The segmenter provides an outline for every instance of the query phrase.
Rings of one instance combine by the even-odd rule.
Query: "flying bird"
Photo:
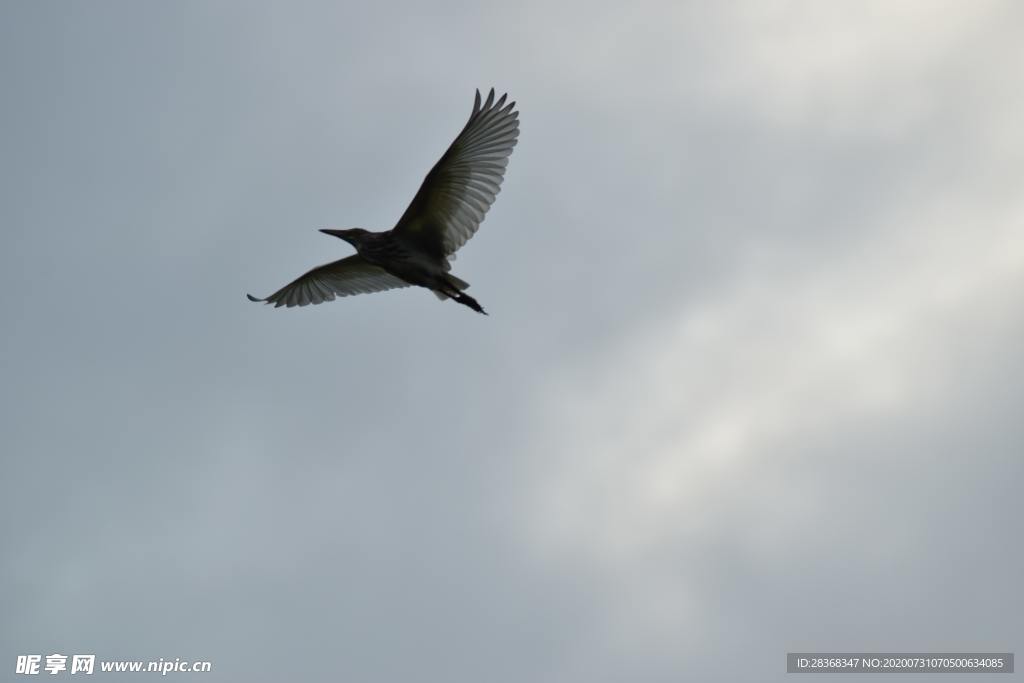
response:
[[[476,232],[500,190],[507,164],[519,134],[518,111],[514,111],[515,102],[506,103],[507,94],[496,100],[493,88],[484,102],[478,89],[471,115],[463,129],[426,177],[412,201],[392,230],[373,232],[358,228],[320,230],[350,243],[358,251],[354,255],[317,267],[263,299],[246,294],[251,301],[289,307],[323,303],[336,297],[375,292],[410,286],[429,288],[440,300],[451,299],[485,315],[483,307],[464,291],[470,284],[450,273],[453,256]]]

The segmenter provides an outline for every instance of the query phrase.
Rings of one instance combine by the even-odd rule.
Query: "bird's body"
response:
[[[320,303],[342,296],[414,285],[431,289],[441,300],[450,298],[481,313],[486,313],[476,300],[463,292],[469,284],[450,274],[449,258],[474,234],[500,189],[508,159],[518,138],[518,112],[514,111],[514,102],[504,106],[506,95],[495,102],[493,88],[483,106],[478,90],[472,115],[463,130],[427,176],[410,205],[392,230],[376,232],[359,229],[323,229],[324,233],[346,240],[356,248],[357,254],[312,270],[268,297],[261,299],[248,295],[249,299],[289,307]]]
[[[450,264],[446,257],[430,253],[396,230],[377,232],[354,229],[349,231],[327,230],[322,231],[348,240],[357,250],[358,255],[369,264],[380,268],[410,285],[425,287],[432,290],[440,299],[452,298],[482,313],[486,313],[473,298],[460,291],[469,287],[466,282],[449,274]]]

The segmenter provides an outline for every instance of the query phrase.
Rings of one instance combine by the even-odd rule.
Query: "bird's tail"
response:
[[[444,274],[444,283],[457,291],[468,289],[470,285],[465,281],[451,274]],[[433,289],[435,296],[442,301],[450,298],[449,294],[438,289]]]
[[[469,283],[453,275],[449,274],[448,273],[447,277],[450,283],[452,284],[460,290],[464,290],[470,287]]]

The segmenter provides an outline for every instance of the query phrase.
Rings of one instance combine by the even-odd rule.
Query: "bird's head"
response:
[[[344,240],[348,242],[355,247],[358,247],[363,238],[370,233],[364,229],[358,228],[352,228],[350,229],[321,229],[320,231],[326,234],[334,236]]]

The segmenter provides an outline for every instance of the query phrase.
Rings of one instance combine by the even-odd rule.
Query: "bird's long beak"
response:
[[[330,229],[320,229],[320,232],[343,239],[346,239],[346,230]]]

